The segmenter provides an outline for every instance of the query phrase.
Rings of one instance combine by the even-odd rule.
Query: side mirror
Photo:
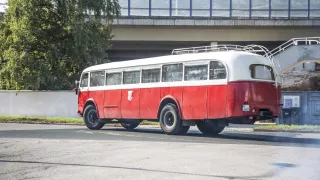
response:
[[[79,91],[79,81],[76,80],[75,83],[75,87],[76,85],[75,90],[75,94],[78,95]]]

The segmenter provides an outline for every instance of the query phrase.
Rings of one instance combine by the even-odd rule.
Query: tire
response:
[[[198,129],[205,135],[216,135],[220,133],[224,130],[225,127],[221,126],[223,127],[218,127],[216,123],[211,121],[207,122],[201,122],[197,124]]]
[[[191,126],[183,126],[182,131],[181,130],[180,135],[184,135],[185,134],[189,131],[190,127]]]
[[[92,105],[87,105],[84,111],[84,117],[83,115],[84,122],[87,128],[91,130],[99,130],[106,124],[99,121],[99,116],[98,118],[96,107]]]
[[[140,121],[136,120],[121,120],[121,123],[120,123],[125,129],[132,130],[139,126],[140,125]]]
[[[177,135],[181,133],[183,129],[182,122],[182,121],[179,115],[177,108],[174,104],[166,104],[162,109],[160,113],[160,120],[159,118],[161,128],[164,132],[165,133],[169,135]]]

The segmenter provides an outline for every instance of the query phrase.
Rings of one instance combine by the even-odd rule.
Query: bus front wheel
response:
[[[130,130],[134,129],[140,125],[140,121],[138,120],[121,120],[121,123],[120,124],[126,129]]]
[[[174,104],[166,104],[162,109],[160,113],[160,120],[159,118],[161,128],[166,134],[173,135],[177,135],[183,133],[182,131],[183,131],[182,121],[179,115],[177,108]],[[184,132],[186,130],[185,128]]]
[[[83,117],[85,125],[91,130],[100,130],[105,124],[99,121],[99,116],[98,118],[96,107],[92,105],[89,105],[85,108]]]
[[[224,130],[225,127],[223,126],[218,126],[217,123],[216,123],[212,121],[209,121],[205,122],[199,122],[197,125],[198,129],[205,135],[216,135],[220,133]]]

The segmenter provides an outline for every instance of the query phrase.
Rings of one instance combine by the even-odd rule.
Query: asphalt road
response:
[[[80,126],[46,125],[0,124],[0,179],[78,179],[154,179],[158,180],[179,179],[288,179],[320,179],[320,134],[280,133],[262,133],[231,129],[224,131],[221,135],[213,137],[205,137],[193,128],[184,136],[170,136],[163,134],[159,128],[139,128],[132,132],[119,128],[105,128],[99,131],[92,131]]]

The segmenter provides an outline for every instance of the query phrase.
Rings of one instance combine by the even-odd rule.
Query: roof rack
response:
[[[232,45],[226,44],[228,45],[221,45],[205,46],[195,47],[185,48],[175,49],[172,51],[172,55],[189,54],[197,53],[214,52],[233,51],[242,51],[260,54],[264,55],[268,53],[269,51],[268,49],[262,46],[258,45],[250,45],[246,46],[236,45]]]
[[[245,46],[239,45],[232,45],[226,44],[228,45],[219,45],[205,46],[195,47],[185,48],[175,49],[172,51],[172,55],[189,54],[201,53],[212,52],[217,52],[236,51],[241,51],[253,53],[261,55],[269,59],[275,71],[276,76],[280,78],[280,85],[282,82],[282,75],[280,66],[279,62],[274,59],[274,57],[266,47],[259,45],[249,45]],[[276,77],[276,84],[278,84],[277,79]]]

